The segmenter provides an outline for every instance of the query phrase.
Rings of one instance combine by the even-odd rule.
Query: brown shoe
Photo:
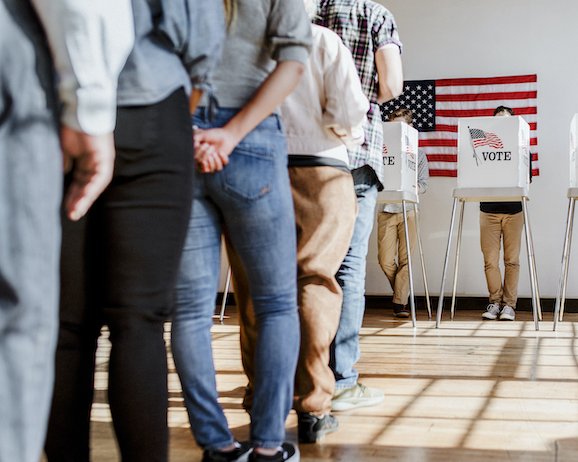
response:
[[[394,317],[399,318],[409,318],[410,313],[409,312],[406,305],[397,304],[393,303],[394,307],[393,311]]]

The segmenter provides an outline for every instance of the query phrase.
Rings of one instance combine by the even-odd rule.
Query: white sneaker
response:
[[[332,411],[344,411],[359,407],[376,405],[384,400],[384,394],[382,390],[368,387],[358,383],[349,389],[335,390],[332,402]]]
[[[486,312],[483,313],[482,316],[485,319],[493,320],[497,318],[500,312],[500,304],[496,302],[497,303],[492,303],[487,305]]]
[[[505,305],[502,309],[502,310],[499,317],[500,320],[506,320],[513,321],[515,318],[515,311],[511,306]]]

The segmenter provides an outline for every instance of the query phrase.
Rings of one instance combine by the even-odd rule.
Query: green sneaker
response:
[[[332,411],[344,411],[360,407],[371,406],[375,405],[383,401],[385,397],[383,391],[379,390],[379,389],[367,387],[359,383],[356,384],[356,385],[348,389],[338,390],[335,391],[332,402]]]

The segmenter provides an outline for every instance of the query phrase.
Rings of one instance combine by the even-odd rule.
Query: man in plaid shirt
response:
[[[335,391],[331,410],[338,411],[377,404],[385,398],[381,390],[365,387],[357,382],[358,373],[353,367],[360,357],[359,338],[365,307],[365,287],[366,259],[369,238],[373,227],[376,202],[378,190],[383,189],[382,151],[383,141],[381,113],[379,105],[400,95],[403,88],[401,53],[402,48],[394,18],[386,8],[370,0],[319,0],[317,24],[327,27],[337,33],[352,53],[363,89],[370,102],[370,109],[367,115],[368,121],[365,126],[365,143],[348,151],[358,203],[358,213],[353,236],[348,253],[337,275],[338,280],[343,290],[343,306],[338,331],[334,342],[331,363],[336,379]]]

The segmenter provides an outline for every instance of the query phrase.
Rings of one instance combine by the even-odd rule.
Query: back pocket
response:
[[[228,165],[223,169],[222,178],[224,191],[235,197],[245,201],[252,201],[264,196],[271,190],[275,172],[275,146],[252,146],[239,144],[230,156]]]

